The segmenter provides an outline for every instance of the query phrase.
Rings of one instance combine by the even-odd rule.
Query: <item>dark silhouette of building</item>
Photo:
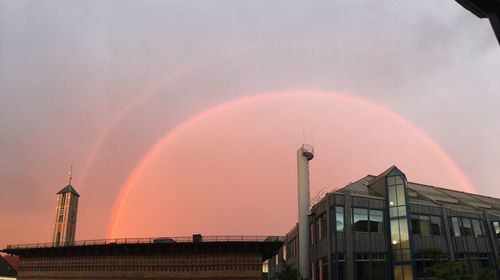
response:
[[[17,271],[16,270],[8,261],[4,259],[4,257],[0,255],[0,279],[16,279],[17,275]]]
[[[432,263],[430,257],[425,253],[432,249],[437,249],[443,252],[447,260],[462,260],[466,263],[469,274],[481,267],[496,269],[500,250],[500,199],[416,183],[408,182],[404,173],[394,166],[377,176],[369,175],[338,190],[328,193],[322,200],[311,207],[309,221],[310,240],[308,240],[310,275],[310,280],[341,279],[361,279],[372,280],[393,279],[402,280],[426,278],[426,270]],[[269,260],[269,278],[274,280],[275,272],[280,270],[284,262],[296,268],[299,251],[298,231],[296,225],[285,237],[285,249]]]
[[[283,242],[277,237],[214,236],[210,237],[203,237],[199,234],[192,237],[176,238],[155,238],[79,241],[69,244],[56,246],[52,243],[24,245],[10,245],[2,252],[16,255],[20,257],[20,263],[18,279],[138,279],[183,279],[192,280],[196,279],[217,280],[227,279],[256,280],[262,279],[262,269],[264,261],[277,253]]]
[[[481,18],[488,18],[492,26],[497,39],[500,44],[500,0],[456,0],[458,3],[478,17]]]

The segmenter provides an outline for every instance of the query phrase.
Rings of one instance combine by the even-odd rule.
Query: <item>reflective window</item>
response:
[[[485,236],[484,235],[482,224],[480,220],[476,219],[472,219],[472,223],[474,231],[474,235],[477,237]]]
[[[492,222],[495,233],[497,237],[500,237],[500,223],[497,221],[493,222]]]
[[[397,204],[397,199],[396,201],[397,196],[396,193],[396,189],[394,185],[389,185],[388,188],[388,194],[389,202],[389,206],[396,206]]]
[[[412,231],[413,234],[430,235],[437,235],[435,236],[441,235],[441,217],[437,216],[417,215],[412,215],[411,217]]]
[[[413,215],[411,216],[412,232],[414,234],[420,234],[420,227],[418,215]]]
[[[397,265],[395,266],[394,267],[394,279],[397,280],[412,280],[413,278],[411,265]]]
[[[407,223],[406,219],[399,219],[395,220],[391,220],[390,225],[391,223],[391,236],[392,246],[394,258],[396,262],[404,261],[408,261],[411,259],[410,250],[410,246],[408,230]]]
[[[388,207],[389,208],[390,226],[392,251],[394,263],[394,275],[395,279],[408,280],[412,280],[412,268],[411,264],[407,264],[411,261],[411,255],[409,233],[408,223],[409,219],[407,211],[405,189],[405,183],[403,177],[399,176],[386,177],[387,183]],[[412,216],[411,220],[413,232],[422,233],[422,231],[428,235],[430,235],[430,217],[424,217],[422,220],[419,216]],[[421,220],[423,224],[420,223]]]
[[[473,236],[474,234],[472,227],[472,224],[470,219],[468,218],[461,218],[462,224],[462,228],[461,226],[462,231],[461,232],[463,236]]]
[[[372,260],[371,267],[371,274],[372,280],[384,280],[386,279],[385,274],[385,261],[383,260],[375,260],[377,261]]]
[[[452,220],[452,224],[453,232],[455,237],[460,237],[461,235],[460,226],[459,221],[457,217],[452,217],[451,220]]]
[[[397,205],[406,205],[405,200],[404,185],[400,184],[401,185],[396,185],[397,199]]]
[[[380,210],[376,210],[370,209],[369,211],[370,231],[370,232],[374,232],[383,233],[383,212]]]
[[[432,235],[441,235],[441,217],[437,216],[431,216],[431,231]]]
[[[400,234],[401,248],[410,248],[409,239],[408,225],[406,219],[399,219]]]
[[[339,233],[340,232],[344,231],[344,207],[337,206],[335,209],[336,209],[336,229]]]
[[[402,179],[398,176],[387,177],[388,186],[387,186],[389,205],[389,213],[390,217],[406,216],[406,207],[404,183]]]
[[[360,208],[353,208],[353,230],[355,231],[359,231],[368,232],[368,209]]]
[[[421,235],[423,235],[427,236],[431,235],[430,217],[428,216],[424,216],[420,215],[419,218],[419,222]]]
[[[370,280],[370,264],[369,260],[356,260],[355,263],[355,279],[358,280]]]

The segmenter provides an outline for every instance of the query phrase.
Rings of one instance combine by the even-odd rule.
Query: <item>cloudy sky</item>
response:
[[[0,245],[50,241],[55,214],[55,193],[66,184],[70,164],[75,168],[73,184],[81,195],[77,239],[94,239],[114,236],[188,235],[195,231],[210,234],[285,234],[296,221],[295,150],[300,143],[313,135],[318,160],[311,163],[312,191],[335,188],[368,174],[377,174],[393,164],[401,165],[410,180],[500,197],[499,184],[500,143],[500,48],[487,20],[480,20],[451,0],[319,1],[0,1],[0,222]],[[131,186],[115,222],[116,229],[109,229],[118,197],[127,184]],[[168,137],[138,172],[138,166],[159,140]]]

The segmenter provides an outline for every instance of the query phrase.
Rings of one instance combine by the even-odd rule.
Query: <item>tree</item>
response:
[[[467,270],[467,266],[465,261],[459,260],[445,261],[443,252],[437,248],[422,250],[423,255],[429,257],[433,260],[434,264],[426,270],[426,273],[435,278],[441,280],[488,280],[495,279],[495,272],[493,269],[484,267],[474,267],[474,274],[468,274]]]
[[[470,280],[475,279],[471,275],[467,274],[466,263],[463,261],[454,260],[446,262],[442,260],[436,260],[434,265],[426,270],[430,275],[440,280]]]
[[[495,279],[496,275],[495,271],[492,269],[490,268],[480,267],[476,269],[475,278],[477,280],[488,280]]]
[[[294,280],[303,279],[298,272],[298,271],[289,265],[285,263],[284,262],[284,267],[282,272],[276,273],[276,276],[277,280]]]

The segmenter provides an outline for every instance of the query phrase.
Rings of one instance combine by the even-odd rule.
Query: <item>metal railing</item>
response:
[[[201,238],[196,236],[180,237],[161,237],[139,238],[125,238],[107,239],[87,240],[68,242],[64,242],[60,244],[52,243],[44,243],[22,244],[7,245],[7,249],[23,249],[40,248],[63,247],[91,246],[96,245],[121,244],[138,244],[181,243],[213,242],[271,242],[282,241],[284,237],[278,236],[231,236],[201,236]]]

